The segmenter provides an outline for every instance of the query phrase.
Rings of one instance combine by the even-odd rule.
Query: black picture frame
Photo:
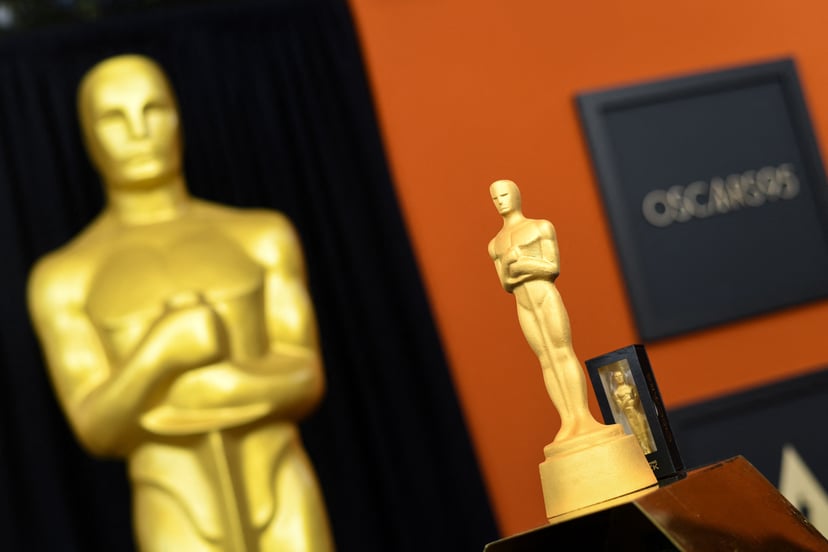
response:
[[[640,344],[633,344],[585,361],[586,368],[605,423],[621,425],[626,433],[637,437],[658,481],[671,480],[684,474],[684,464],[680,455],[645,347]],[[622,396],[626,398],[627,409],[620,405],[616,397],[621,385],[625,386]],[[623,375],[623,381],[617,380],[619,374]]]
[[[689,467],[697,467],[736,455],[743,455],[774,485],[779,486],[783,451],[787,447],[793,447],[806,463],[813,476],[824,488],[828,489],[828,440],[823,438],[822,421],[828,413],[828,366],[823,366],[815,371],[789,377],[724,395],[670,409],[669,414],[674,435],[682,445],[683,458]]]
[[[640,337],[646,342],[817,299],[828,297],[828,183],[793,59],[786,59],[576,95],[577,105]]]

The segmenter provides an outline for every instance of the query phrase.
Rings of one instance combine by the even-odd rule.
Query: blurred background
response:
[[[822,22],[827,8],[815,0],[776,2],[698,0],[691,5],[669,5],[652,0],[586,2],[470,0],[389,0],[233,2],[88,1],[0,2],[0,90],[0,127],[17,110],[23,130],[58,112],[66,145],[57,158],[78,160],[30,177],[8,163],[44,163],[35,151],[22,158],[15,147],[48,147],[52,128],[35,137],[1,129],[0,189],[9,187],[13,222],[27,247],[9,247],[5,256],[20,272],[8,285],[2,342],[7,394],[19,406],[5,407],[1,454],[9,459],[20,448],[31,407],[51,408],[47,419],[58,420],[44,376],[22,380],[43,366],[19,366],[9,349],[21,342],[33,359],[37,353],[22,303],[22,279],[35,257],[59,245],[96,213],[101,201],[71,120],[73,82],[94,59],[129,46],[161,59],[181,97],[190,185],[197,194],[240,205],[265,204],[286,211],[296,221],[306,246],[331,383],[329,401],[304,432],[324,485],[339,542],[358,543],[361,533],[376,534],[374,549],[414,549],[420,526],[436,539],[451,534],[462,550],[545,523],[537,466],[544,446],[553,439],[559,422],[545,392],[537,360],[524,341],[511,298],[501,289],[485,248],[502,223],[488,196],[488,184],[501,177],[515,180],[521,188],[526,216],[552,220],[559,236],[562,272],[557,284],[570,314],[575,348],[581,361],[639,341],[610,230],[573,100],[579,92],[790,56],[795,60],[823,158],[828,127],[828,47]],[[813,417],[828,414],[827,345],[824,335],[828,301],[817,301],[645,344],[667,409],[675,413],[679,444],[691,466],[742,452],[778,484],[783,442],[793,442],[801,460],[826,485],[826,440]],[[383,282],[374,302],[337,303],[347,290],[331,290],[329,260],[315,260],[314,245],[326,243],[318,228],[326,220],[335,234],[357,227],[355,239],[375,239],[378,227],[365,222],[363,209],[391,213],[378,222],[396,228],[368,251]],[[321,180],[325,186],[346,186],[362,195],[334,218],[312,210],[305,200],[325,198],[327,187],[305,197],[306,183],[320,180],[300,163],[274,181],[297,181],[297,196],[267,187],[273,155],[316,165],[291,147],[298,129],[320,124],[307,140],[320,151],[350,142]],[[277,67],[293,68],[273,87],[296,85],[296,75],[315,72],[331,78],[293,90],[271,117],[243,107],[250,80]],[[67,165],[74,181],[83,182],[82,198],[38,205],[21,200],[44,181],[64,178]],[[370,324],[341,336],[349,311],[379,308],[400,342],[376,337]],[[82,458],[64,427],[47,436],[37,430],[28,446],[35,455],[50,438],[49,453]],[[234,137],[211,145],[201,138],[201,119],[227,117],[244,126]],[[391,454],[405,455],[408,445],[434,466],[424,471],[374,471]],[[392,406],[369,401],[389,392],[405,396],[410,419],[396,426],[396,413],[382,424],[365,425]],[[311,62],[295,55],[306,39],[317,49],[346,52],[346,65]],[[18,507],[29,487],[18,481],[0,513],[16,520],[39,515],[36,503],[23,513]],[[227,77],[212,81],[224,103],[198,103],[196,82],[214,67]],[[377,472],[385,480],[365,496],[361,520],[348,519],[348,493],[369,485]],[[257,166],[255,194],[234,180],[232,192],[224,192],[220,176],[233,180],[240,166]],[[429,481],[439,490],[404,505],[406,491],[394,488],[401,476],[415,493],[418,481]],[[751,435],[754,444],[773,434],[761,453],[735,438],[711,446],[704,435]],[[343,421],[363,442],[330,444]],[[385,349],[369,359],[352,362],[372,339],[383,339]],[[241,20],[256,19],[256,42],[243,46]],[[336,487],[354,466],[368,466],[348,491]],[[410,525],[388,516],[393,509],[409,508],[421,517]],[[403,439],[414,431],[439,433],[423,447]],[[314,122],[318,94],[340,94]],[[389,353],[407,375],[385,381]],[[14,481],[23,460],[5,463],[6,480]],[[346,281],[358,282],[365,264],[354,263]],[[379,451],[370,443],[386,439],[401,446]],[[294,128],[288,136],[274,139],[271,126]],[[457,506],[429,513],[430,504],[446,500]],[[32,241],[32,227],[57,228]],[[350,389],[352,377],[380,383]],[[79,519],[68,519],[66,534],[78,534]],[[187,51],[188,34],[199,35],[200,46]],[[232,73],[233,56],[244,59],[244,69]],[[333,24],[300,26],[310,9],[309,19]],[[289,53],[285,62],[274,61],[278,47]],[[329,457],[350,453],[346,466]],[[271,89],[258,86],[261,103]],[[62,504],[71,510],[73,493]]]

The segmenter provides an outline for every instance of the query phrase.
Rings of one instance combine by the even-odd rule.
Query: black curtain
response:
[[[74,95],[81,75],[103,57],[124,52],[144,53],[160,62],[171,78],[182,108],[187,180],[192,194],[231,205],[269,207],[283,211],[294,221],[303,240],[320,330],[329,388],[322,406],[302,427],[305,442],[319,474],[340,551],[478,550],[497,536],[492,516],[391,185],[348,5],[335,0],[287,0],[267,2],[236,2],[174,8],[10,36],[0,41],[0,242],[2,261],[0,365],[0,550],[123,551],[133,550],[126,476],[121,461],[90,459],[76,444],[54,398],[25,307],[25,283],[33,261],[77,233],[102,207],[102,191],[81,144]]]

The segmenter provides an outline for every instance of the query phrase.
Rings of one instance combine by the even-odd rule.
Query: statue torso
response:
[[[269,348],[264,309],[265,269],[246,248],[244,235],[239,235],[239,223],[250,225],[250,221],[229,208],[196,210],[178,219],[142,226],[110,226],[90,236],[81,245],[87,264],[85,308],[114,367],[129,357],[153,325],[170,307],[170,303],[203,301],[214,310],[220,320],[227,338],[230,360],[243,360],[263,356]],[[260,417],[269,409],[264,404],[234,405],[234,410],[218,412],[212,417],[200,411],[196,417],[186,410],[198,399],[191,395],[200,378],[208,378],[215,365],[195,368],[181,374],[165,388],[158,398],[164,407],[148,412],[142,419],[142,425],[151,432],[163,434],[196,433],[219,427],[236,426]]]
[[[254,217],[223,207],[211,207],[171,221],[141,226],[93,225],[83,238],[66,249],[77,260],[85,298],[84,306],[114,366],[131,354],[158,318],[163,316],[169,302],[197,295],[216,311],[226,331],[231,360],[254,358],[265,354],[269,346],[264,312],[265,268],[248,249],[250,237],[260,231]],[[285,451],[297,446],[298,440],[295,424],[265,419],[270,406],[257,403],[192,413],[185,405],[191,401],[189,382],[208,375],[210,370],[228,366],[210,365],[190,369],[166,384],[158,398],[159,406],[146,412],[139,421],[149,436],[129,454],[129,474],[139,490],[144,484],[173,494],[185,505],[202,535],[218,539],[223,532],[220,505],[224,499],[211,482],[220,455],[206,435],[219,429],[230,459],[245,458],[243,465],[230,462],[230,470],[240,470],[239,490],[233,491],[248,498],[250,523],[261,528],[274,516],[275,507],[272,479],[275,464],[282,461]],[[264,462],[262,469],[250,469],[249,463]]]
[[[541,230],[541,221],[529,219],[524,219],[515,225],[501,229],[492,241],[492,250],[495,257],[502,259],[512,251],[520,255],[534,257],[542,257],[541,246],[540,242],[543,237]]]
[[[137,229],[115,239],[102,255],[91,279],[87,303],[87,312],[100,334],[108,351],[117,362],[124,359],[135,347],[150,325],[162,315],[168,302],[187,295],[198,296],[216,310],[227,326],[234,356],[255,356],[263,353],[266,342],[262,312],[263,270],[230,235],[210,224],[181,222],[152,228]],[[254,332],[240,332],[243,325]]]

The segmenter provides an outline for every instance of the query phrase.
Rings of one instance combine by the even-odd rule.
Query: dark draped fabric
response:
[[[330,0],[295,0],[266,2],[237,2],[173,8],[86,24],[32,31],[0,40],[0,246],[2,250],[0,365],[0,550],[125,551],[132,549],[129,491],[122,461],[90,459],[76,444],[54,398],[26,310],[24,286],[33,261],[77,233],[102,207],[102,191],[81,144],[75,106],[75,88],[85,70],[108,55],[127,52],[144,53],[160,62],[172,80],[182,110],[187,181],[193,195],[237,206],[271,207],[285,212],[295,223],[304,244],[326,366],[329,390],[320,409],[302,425],[303,436],[321,481],[340,551],[478,550],[497,536],[491,512],[407,237],[385,161],[352,19],[345,3]]]

